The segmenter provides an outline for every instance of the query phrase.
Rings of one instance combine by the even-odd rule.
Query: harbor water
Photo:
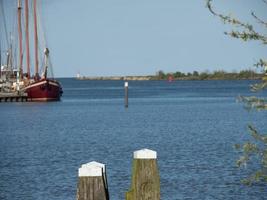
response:
[[[125,193],[130,187],[133,151],[144,148],[148,148],[158,152],[158,163],[161,181],[161,200],[200,199],[265,199],[267,195],[266,185],[258,183],[251,186],[245,186],[240,181],[259,167],[254,163],[242,169],[237,168],[235,163],[240,154],[234,149],[234,145],[251,139],[247,128],[247,124],[252,124],[260,130],[266,133],[267,127],[267,113],[258,111],[247,111],[242,104],[236,101],[238,95],[257,95],[249,92],[249,85],[256,81],[175,81],[171,82],[163,81],[129,81],[129,108],[124,108],[124,81],[81,81],[73,79],[59,79],[63,87],[64,93],[61,102],[40,103],[26,102],[0,103],[0,200],[75,200],[78,170],[80,165],[91,161],[97,161],[107,165],[107,170],[110,196],[112,200],[125,200]]]

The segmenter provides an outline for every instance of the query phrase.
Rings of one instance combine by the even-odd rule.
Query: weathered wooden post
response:
[[[128,82],[125,82],[124,86],[125,88],[125,107],[128,108]]]
[[[126,200],[160,200],[160,181],[158,169],[157,164],[157,152],[147,149],[141,149],[143,150],[136,151],[134,152],[134,156],[132,174],[132,178],[131,187],[127,193],[126,194]]]
[[[79,170],[79,177],[77,189],[77,200],[109,200],[109,196],[108,189],[106,173],[105,165],[94,161],[86,164],[83,164]]]

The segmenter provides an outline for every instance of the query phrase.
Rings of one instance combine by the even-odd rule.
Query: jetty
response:
[[[31,101],[30,97],[29,99],[27,93],[23,93],[13,92],[8,93],[4,92],[0,92],[0,102],[20,102]]]

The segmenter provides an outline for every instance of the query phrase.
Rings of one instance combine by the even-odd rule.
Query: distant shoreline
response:
[[[152,76],[96,76],[92,77],[88,76],[83,76],[81,77],[76,77],[76,79],[81,80],[130,80],[139,81],[152,80]]]
[[[161,80],[168,80],[167,78],[161,79],[157,77],[153,76],[105,76],[93,77],[87,76],[83,76],[81,77],[76,77],[77,80],[101,80],[118,81],[122,80],[135,81],[142,81]],[[170,81],[181,80],[199,80],[197,81],[206,80],[258,80],[262,78],[264,76],[262,75],[257,75],[259,76],[247,77],[208,77],[204,78],[196,77],[186,77],[174,78],[170,79]]]
[[[242,70],[239,72],[227,72],[222,70],[218,70],[213,72],[209,72],[207,71],[203,72],[193,71],[192,73],[188,72],[188,73],[179,72],[179,71],[171,73],[164,73],[164,72],[160,70],[154,75],[132,76],[82,76],[78,75],[75,79],[82,80],[120,80],[139,81],[160,80],[167,80],[171,81],[176,80],[255,80],[263,78],[264,74],[258,73],[252,70]]]

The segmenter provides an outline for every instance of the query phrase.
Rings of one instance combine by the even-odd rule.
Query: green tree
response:
[[[174,73],[174,78],[178,78],[186,76],[185,75],[185,74],[179,71],[178,71]]]
[[[193,76],[197,77],[198,75],[199,77],[199,72],[197,71],[193,71]]]
[[[157,76],[159,80],[165,79],[166,77],[166,73],[165,75],[164,71],[160,70],[156,73],[156,77]]]
[[[241,70],[239,73],[239,78],[244,79],[254,78],[256,75],[255,71],[251,70]]]
[[[210,74],[209,73],[208,71],[204,71],[206,72],[201,72],[199,75],[200,80],[204,80],[208,79]]]
[[[248,125],[249,132],[252,136],[252,140],[245,143],[241,145],[236,145],[237,149],[240,149],[241,155],[236,164],[240,167],[245,165],[253,163],[257,163],[258,168],[254,169],[254,173],[249,175],[244,181],[244,183],[249,184],[260,181],[267,182],[267,133],[259,133],[257,129],[252,125]],[[216,12],[212,6],[213,0],[207,0],[207,7],[212,14],[217,17],[221,19],[224,23],[232,25],[233,30],[229,32],[224,32],[228,36],[246,41],[252,40],[259,41],[266,46],[267,43],[267,36],[259,32],[254,29],[253,25],[243,22],[238,19],[234,18],[229,15],[226,15]],[[263,111],[267,111],[267,103],[266,98],[250,97],[240,97],[240,100],[245,103],[246,107],[250,109],[255,109]],[[262,82],[252,86],[252,91],[258,91],[267,88],[267,62],[261,58],[255,65],[257,67],[262,67],[265,74],[266,75],[262,78]],[[267,26],[267,22],[262,19],[255,14],[255,12],[250,12],[253,19],[263,27],[266,32]],[[267,4],[267,0],[262,0],[263,4]]]
[[[215,78],[224,79],[226,74],[226,72],[222,70],[216,70],[218,71],[214,71],[212,76]]]

